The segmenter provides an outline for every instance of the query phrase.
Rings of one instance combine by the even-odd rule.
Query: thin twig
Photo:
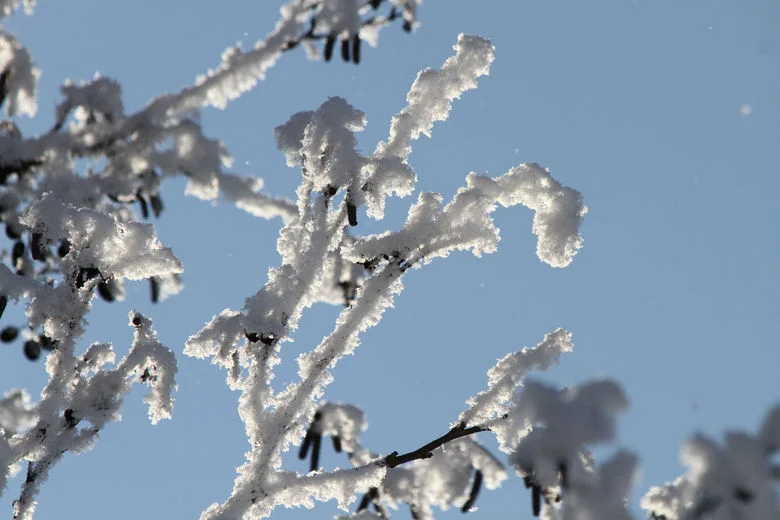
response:
[[[478,425],[470,427],[466,427],[464,423],[459,423],[445,434],[438,438],[413,451],[400,455],[395,451],[390,454],[383,459],[381,462],[389,468],[393,468],[406,463],[416,460],[429,458],[433,456],[433,450],[447,443],[462,437],[468,436],[479,432],[490,431],[490,427],[483,425]],[[502,418],[507,418],[505,414]]]

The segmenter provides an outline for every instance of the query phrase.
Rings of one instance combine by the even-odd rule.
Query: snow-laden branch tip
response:
[[[406,196],[412,193],[416,180],[416,176],[407,162],[412,150],[411,142],[423,134],[430,138],[434,122],[447,120],[452,107],[451,103],[467,91],[477,88],[477,78],[488,74],[494,57],[494,47],[490,41],[482,37],[460,34],[454,49],[457,53],[446,60],[441,69],[427,69],[419,73],[407,96],[407,105],[392,120],[388,141],[379,143],[368,164],[364,190],[368,205],[367,210],[369,216],[376,219],[383,219],[386,197],[391,194]]]
[[[432,193],[421,193],[416,204],[411,207],[404,227],[399,231],[375,235],[355,241],[345,253],[353,262],[367,262],[391,255],[397,255],[411,264],[426,263],[438,257],[447,257],[452,250],[470,250],[476,255],[495,252],[500,239],[499,232],[491,216],[497,205],[508,207],[521,204],[535,211],[533,231],[537,236],[537,256],[552,267],[567,267],[583,243],[578,229],[587,210],[578,191],[562,185],[550,176],[549,171],[535,164],[523,164],[495,179],[471,173],[467,177],[467,186],[459,189],[450,203],[441,209],[442,196]]]
[[[780,404],[767,414],[757,434],[735,431],[726,432],[724,443],[720,444],[704,434],[693,435],[684,445],[681,452],[681,459],[689,469],[686,475],[664,485],[651,488],[641,500],[641,507],[657,518],[663,517],[669,520],[692,520],[700,518],[738,518],[765,520],[780,518],[780,498],[778,494],[777,484],[780,479],[780,469],[776,457],[780,449]]]
[[[481,392],[467,401],[469,408],[459,415],[459,421],[467,425],[476,425],[488,423],[508,413],[514,405],[515,389],[521,385],[529,373],[533,370],[546,370],[559,362],[560,356],[573,350],[572,333],[560,328],[547,334],[540,343],[533,347],[526,347],[519,351],[508,355],[498,361],[496,365],[488,371],[488,389]]]

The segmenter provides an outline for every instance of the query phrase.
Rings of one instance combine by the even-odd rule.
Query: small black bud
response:
[[[150,283],[151,295],[151,299],[152,303],[158,303],[160,294],[160,282],[158,278],[154,276],[149,278]]]
[[[31,237],[30,246],[31,255],[34,260],[41,261],[45,261],[46,257],[46,249],[43,243],[43,234],[39,232],[33,232]]]
[[[335,35],[332,34],[327,37],[326,42],[324,48],[324,59],[327,63],[332,58],[333,49],[336,39]]]
[[[164,207],[161,198],[156,194],[152,194],[150,197],[150,202],[154,216],[158,218],[163,210]]]
[[[81,419],[77,418],[75,412],[70,407],[64,411],[64,416],[67,426],[72,429],[77,425],[80,420]]]
[[[350,226],[357,226],[357,208],[351,201],[347,201],[347,205],[348,221]]]
[[[18,337],[19,331],[18,327],[12,326],[8,326],[0,331],[0,340],[4,343],[9,343],[13,341]]]
[[[5,231],[8,238],[13,240],[17,240],[21,237],[23,230],[19,224],[11,222],[7,222]]]
[[[347,39],[341,41],[341,52],[342,58],[345,62],[349,62],[350,60],[350,44],[349,40],[345,40]]]
[[[12,249],[12,260],[13,266],[17,266],[20,259],[24,256],[25,247],[24,243],[20,241],[16,241]]]
[[[750,491],[741,487],[737,487],[735,490],[734,495],[736,499],[742,502],[747,503],[752,501],[755,495]]]
[[[412,25],[410,21],[404,21],[402,28],[404,31],[408,33],[412,31]]]
[[[144,219],[148,219],[149,215],[149,211],[147,203],[143,196],[142,196],[140,190],[137,194],[136,199],[139,203],[142,216]]]
[[[53,339],[49,336],[43,334],[39,336],[40,342],[42,347],[48,350],[51,350],[57,347],[58,341]]]
[[[76,288],[82,288],[86,283],[88,281],[95,278],[100,275],[99,269],[95,267],[80,267],[78,273],[76,277]]]
[[[537,484],[532,487],[532,512],[534,517],[539,517],[541,510],[541,495],[542,497],[541,489]]]
[[[23,350],[25,356],[31,361],[37,360],[40,356],[41,352],[41,346],[37,341],[29,340],[24,343]]]
[[[70,242],[66,239],[64,240],[63,240],[58,248],[57,253],[60,258],[62,258],[66,256],[70,251]]]
[[[142,319],[140,315],[136,314],[137,315],[134,315],[131,321],[132,323],[135,327],[139,327],[142,323]]]
[[[359,34],[355,34],[352,38],[352,56],[354,64],[359,64],[360,60],[361,42]]]
[[[114,302],[116,299],[113,289],[112,285],[110,285],[109,281],[100,281],[97,286],[98,293],[105,301],[110,302]]]

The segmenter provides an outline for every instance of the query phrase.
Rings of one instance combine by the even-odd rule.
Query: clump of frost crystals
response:
[[[159,420],[171,417],[177,365],[173,352],[160,343],[149,319],[131,311],[130,324],[134,330],[134,338],[128,354],[112,367],[116,358],[112,345],[104,343],[93,343],[80,357],[73,354],[73,341],[63,337],[49,356],[46,367],[51,379],[41,394],[42,400],[33,406],[25,403],[23,394],[9,394],[0,404],[0,419],[3,423],[0,433],[0,491],[8,477],[20,463],[27,462],[27,475],[18,499],[14,502],[14,518],[30,519],[34,513],[38,491],[54,465],[68,452],[79,453],[91,449],[107,422],[121,419],[119,411],[133,384],[140,383],[150,386],[150,392],[144,397],[150,421],[155,425]],[[25,429],[17,433],[13,431],[13,427]]]
[[[80,267],[94,267],[99,269],[105,279],[111,276],[133,280],[140,280],[153,276],[163,276],[183,272],[181,264],[169,248],[162,245],[155,233],[153,225],[134,222],[121,222],[112,217],[97,211],[73,206],[64,202],[51,193],[46,193],[28,208],[19,222],[40,233],[47,244],[67,239],[72,250],[69,259],[76,261]]]
[[[656,518],[664,518],[668,520],[692,520],[696,519],[719,520],[775,520],[780,517],[780,500],[778,496],[777,484],[780,479],[780,467],[777,463],[777,456],[780,451],[780,404],[769,412],[757,434],[750,434],[742,432],[727,432],[722,446],[700,433],[688,440],[682,448],[681,459],[689,468],[688,474],[662,486],[652,487],[642,499],[641,506]]]

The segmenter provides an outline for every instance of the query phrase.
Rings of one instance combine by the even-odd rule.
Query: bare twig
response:
[[[433,450],[447,443],[462,437],[468,436],[479,432],[490,431],[490,427],[483,425],[479,425],[467,427],[463,423],[459,423],[445,434],[438,438],[413,451],[400,455],[395,451],[385,457],[381,462],[389,468],[393,468],[406,463],[416,460],[429,458],[433,456]],[[502,418],[506,418],[505,414]]]

